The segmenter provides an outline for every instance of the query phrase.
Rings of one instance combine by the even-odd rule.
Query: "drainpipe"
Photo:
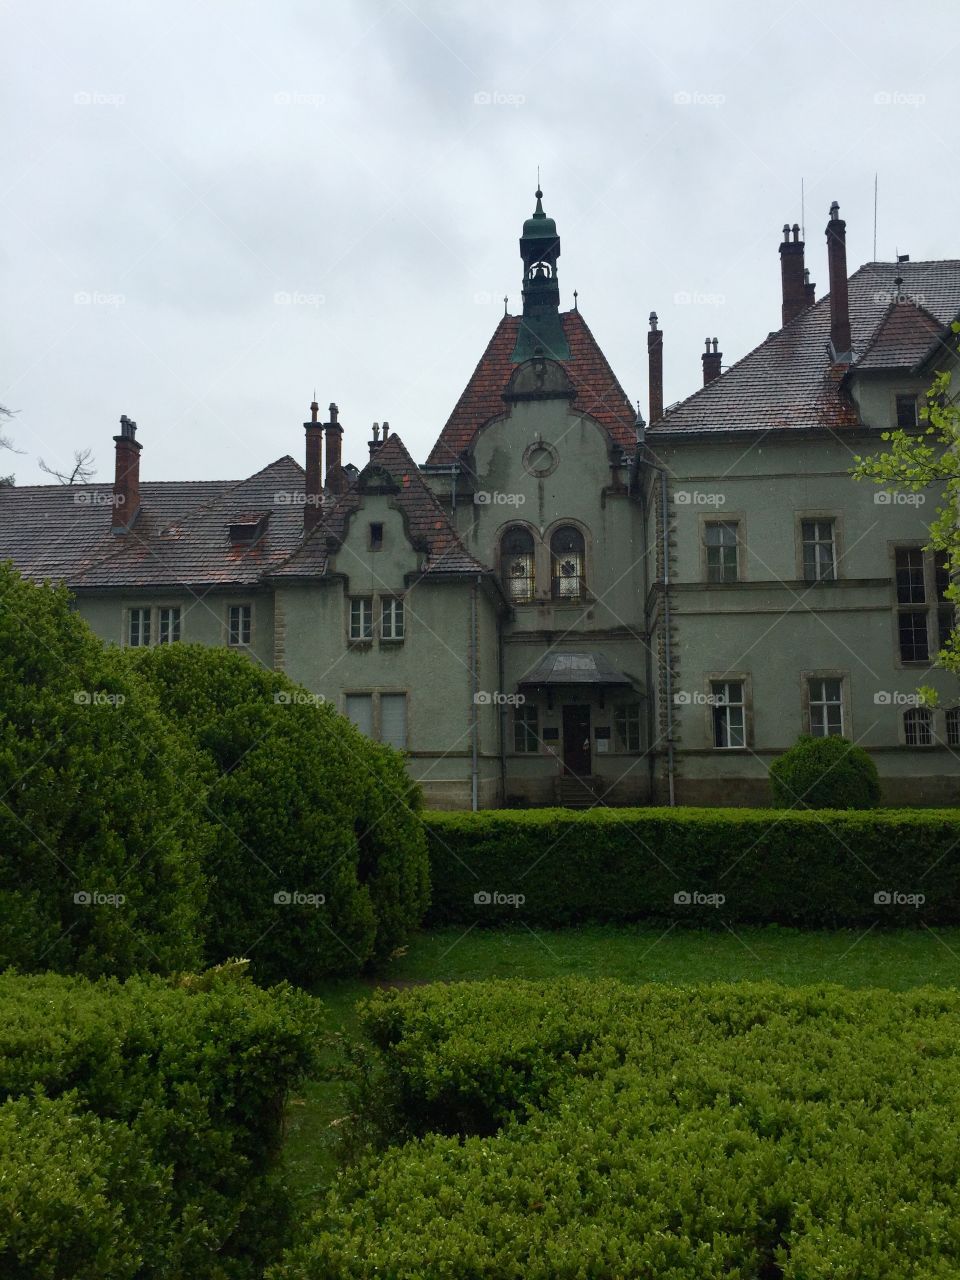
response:
[[[668,487],[667,474],[665,468],[659,468],[661,485],[661,523],[663,576],[665,685],[666,705],[667,735],[668,802],[670,807],[675,807],[675,784],[673,716],[672,666],[671,659],[671,623],[669,589],[670,585],[668,524]]]
[[[506,752],[507,708],[505,702],[501,702],[498,720],[499,742],[499,767],[501,788],[500,797],[501,808],[505,804],[506,792]],[[502,618],[498,609],[497,620],[498,672],[498,687],[502,692],[505,687],[505,667],[502,622]]]
[[[477,601],[478,585],[480,581],[479,576],[472,587],[471,598],[471,752],[472,757],[471,778],[471,810],[477,812],[479,805],[479,705],[477,701],[479,690],[478,647],[478,616]]]

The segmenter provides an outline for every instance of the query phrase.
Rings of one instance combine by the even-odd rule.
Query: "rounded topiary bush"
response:
[[[139,970],[171,971],[193,967],[200,959],[199,919],[206,903],[202,866],[204,827],[198,819],[204,789],[198,778],[196,752],[173,732],[150,691],[116,650],[108,650],[70,606],[66,591],[25,581],[8,565],[0,565],[0,966],[123,976]]]
[[[428,902],[428,856],[418,788],[408,779],[401,754],[368,740],[342,715],[281,674],[258,667],[244,655],[227,650],[177,644],[143,651],[131,659],[154,689],[165,712],[188,733],[205,758],[212,839],[206,954],[213,964],[231,955],[249,956],[253,972],[260,981],[287,979],[306,984],[325,974],[355,971],[401,944],[420,922]]]
[[[804,808],[865,809],[877,807],[880,800],[880,786],[876,765],[866,751],[836,734],[820,738],[803,736],[770,766],[770,774],[775,806],[781,808]]]

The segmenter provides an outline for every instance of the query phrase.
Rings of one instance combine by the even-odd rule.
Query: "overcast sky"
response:
[[[481,354],[508,297],[511,312],[521,309],[518,239],[541,168],[544,202],[562,237],[559,279],[564,309],[573,294],[630,397],[646,403],[646,316],[655,308],[665,334],[665,401],[697,389],[704,337],[716,335],[730,364],[780,324],[779,245],[783,221],[800,221],[804,180],[807,260],[820,295],[828,290],[823,230],[833,198],[846,219],[850,270],[873,257],[874,173],[879,173],[878,259],[960,257],[956,228],[958,7],[953,0],[858,3],[625,3],[356,0],[352,3],[23,0],[2,5],[0,402],[17,413],[6,429],[23,454],[13,461],[19,483],[42,481],[37,459],[66,467],[75,447],[92,447],[100,481],[113,477],[113,438],[122,412],[138,421],[143,479],[241,478],[287,452],[302,460],[302,427],[312,395],[340,404],[345,460],[363,461],[372,421],[387,419],[422,462]]]

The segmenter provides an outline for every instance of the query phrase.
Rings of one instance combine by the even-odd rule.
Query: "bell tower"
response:
[[[542,205],[542,190],[537,186],[535,211],[524,223],[519,245],[524,267],[524,278],[522,288],[523,310],[516,343],[512,356],[513,362],[519,363],[538,354],[557,360],[569,360],[570,352],[560,319],[557,262],[560,255],[560,243],[555,221],[544,213]]]

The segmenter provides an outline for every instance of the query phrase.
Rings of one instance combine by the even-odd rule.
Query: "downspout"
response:
[[[675,807],[675,773],[674,750],[671,636],[669,547],[667,506],[668,498],[668,482],[665,468],[660,468],[661,494],[661,518],[660,525],[662,562],[664,645],[667,743],[668,802],[670,807]]]
[[[478,652],[478,619],[477,598],[479,577],[472,587],[471,598],[471,749],[472,758],[471,779],[471,810],[477,812],[479,805],[479,705],[478,701],[479,687]]]
[[[501,699],[498,721],[499,742],[500,802],[501,807],[505,805],[506,799],[506,739],[507,709],[505,700]],[[505,671],[502,616],[498,608],[497,617],[498,675],[498,688],[503,692]]]

